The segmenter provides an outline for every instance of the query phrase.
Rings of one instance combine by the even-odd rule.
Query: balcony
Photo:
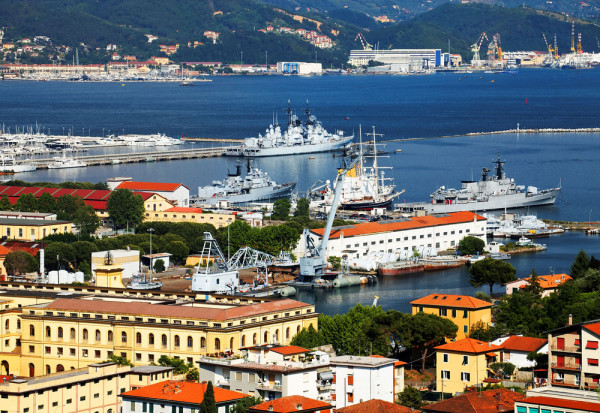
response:
[[[273,391],[282,392],[282,385],[277,383],[274,383],[265,382],[261,383],[258,383],[256,387],[258,390],[262,390]]]
[[[561,346],[560,348],[555,344],[554,343],[551,347],[551,351],[554,352],[560,352],[577,353],[581,353],[581,347],[579,346]]]
[[[580,387],[580,383],[576,382],[573,378],[566,378],[564,379],[552,379],[551,384],[554,386],[563,386],[567,387],[578,388]]]
[[[581,365],[573,362],[566,362],[562,363],[553,362],[551,365],[552,369],[565,370],[581,370]]]

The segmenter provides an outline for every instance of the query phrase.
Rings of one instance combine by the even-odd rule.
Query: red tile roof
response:
[[[538,276],[538,285],[543,289],[554,289],[561,285],[567,281],[573,279],[570,275],[562,273],[564,274],[558,274],[542,275]],[[530,283],[531,281],[531,277],[523,279]],[[525,288],[525,286],[521,286],[520,288]]]
[[[334,412],[345,413],[419,413],[420,411],[382,400],[376,399],[372,399],[367,401],[359,403],[339,409],[334,409]]]
[[[466,211],[446,214],[430,215],[419,217],[412,217],[406,220],[398,221],[379,221],[333,228],[330,235],[330,239],[339,238],[342,233],[344,237],[349,237],[370,234],[397,231],[419,228],[431,227],[435,226],[452,224],[469,222],[485,220],[484,217],[472,212]],[[319,236],[323,236],[324,228],[310,230],[311,232]]]
[[[469,393],[426,406],[423,410],[427,412],[470,413],[481,413],[514,412],[514,402],[523,399],[522,394],[506,389],[495,389],[479,392]]]
[[[333,406],[325,402],[297,395],[293,395],[291,396],[283,397],[261,403],[249,408],[249,412],[258,411],[267,411],[277,413],[287,413],[307,411],[327,410]]]
[[[169,183],[147,182],[125,181],[117,185],[116,189],[126,189],[142,191],[165,192],[172,192],[176,190],[181,187],[188,189],[185,185],[176,183]]]
[[[203,402],[204,396],[208,384],[191,382],[171,381],[167,380],[162,382],[143,387],[123,393],[120,396],[124,398],[152,399],[150,400],[177,402],[199,404]],[[214,386],[215,403],[233,402],[250,396],[249,395],[239,392],[224,389]]]
[[[547,406],[570,409],[585,411],[590,412],[600,412],[600,403],[591,402],[583,401],[562,399],[550,397],[538,396],[524,399],[519,403],[525,403],[537,406]]]
[[[465,295],[437,294],[431,294],[429,295],[410,302],[411,305],[419,305],[441,307],[448,307],[468,309],[474,309],[492,307],[492,303],[469,296]]]
[[[11,250],[4,246],[0,245],[0,256],[6,256],[9,252],[10,254]]]
[[[59,298],[48,304],[46,308],[61,310],[106,313],[117,313],[180,318],[188,318],[206,320],[226,320],[301,308],[307,307],[312,305],[289,299],[279,300],[255,304],[243,305],[229,308],[191,307],[187,306],[141,303],[77,299]]]
[[[12,251],[23,251],[35,256],[39,251],[42,245],[38,242],[33,242],[11,241],[6,241],[0,244]]]
[[[269,350],[283,355],[290,355],[301,354],[309,352],[310,350],[297,346],[293,346],[289,345],[291,346],[286,346],[276,347]]]
[[[487,342],[477,340],[470,338],[466,338],[464,339],[448,343],[435,347],[436,350],[456,351],[462,353],[471,353],[475,354],[486,353],[499,350],[502,348],[498,346],[493,345]]]
[[[203,209],[202,208],[188,207],[173,207],[164,211],[164,212],[168,212],[189,213],[202,213]]]
[[[516,336],[512,336],[509,338],[500,345],[504,350],[528,352],[533,352],[538,350],[547,343],[547,339],[539,338]]]
[[[590,324],[586,324],[582,326],[585,329],[600,336],[600,323],[594,323]]]

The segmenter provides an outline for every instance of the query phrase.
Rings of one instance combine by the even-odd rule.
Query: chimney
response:
[[[299,402],[296,406],[297,410],[302,410],[302,404],[300,403]]]
[[[568,319],[568,323],[569,327],[571,324],[572,326],[573,320],[572,314],[569,314]]]
[[[272,412],[274,410],[274,406],[271,404],[270,406],[269,404],[268,411]]]

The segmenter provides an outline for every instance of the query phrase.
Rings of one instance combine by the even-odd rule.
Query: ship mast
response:
[[[498,156],[497,160],[492,162],[492,163],[496,164],[496,178],[499,180],[504,178],[503,165],[505,162],[500,160],[500,151],[498,151]]]

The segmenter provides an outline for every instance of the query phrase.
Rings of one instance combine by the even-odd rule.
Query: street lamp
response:
[[[153,228],[149,228],[148,231],[150,234],[150,273],[150,279],[152,279],[152,264],[153,260],[152,257],[152,234],[155,230]]]

